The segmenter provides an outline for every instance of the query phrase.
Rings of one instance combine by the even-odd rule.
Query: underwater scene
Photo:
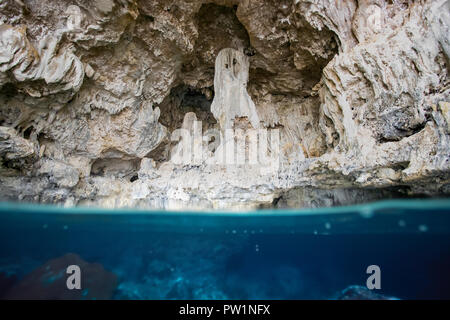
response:
[[[5,299],[289,299],[450,299],[450,200],[401,200],[346,207],[304,210],[265,210],[245,213],[229,212],[176,212],[121,210],[108,211],[91,208],[66,208],[2,203],[0,209],[0,298]],[[79,265],[81,270],[81,290],[66,290],[67,270],[68,265]],[[366,282],[370,275],[367,268],[372,265],[379,266],[381,289],[367,290]]]

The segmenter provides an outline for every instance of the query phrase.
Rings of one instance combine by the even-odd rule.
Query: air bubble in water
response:
[[[373,217],[374,213],[370,208],[363,208],[360,213],[360,214],[363,218],[367,218],[368,219]]]

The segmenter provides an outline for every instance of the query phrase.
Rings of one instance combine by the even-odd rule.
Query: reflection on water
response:
[[[226,214],[99,212],[93,209],[80,210],[10,206],[6,204],[0,207],[0,295],[4,298],[87,299],[336,299],[343,290],[351,285],[366,285],[366,267],[375,264],[381,267],[381,289],[377,293],[404,299],[426,298],[450,298],[450,201],[406,201],[339,209],[297,213],[284,211],[249,214]],[[82,290],[67,290],[65,268],[72,264],[80,265],[82,275]]]

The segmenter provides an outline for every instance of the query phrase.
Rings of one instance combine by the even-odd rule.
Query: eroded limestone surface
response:
[[[449,68],[450,0],[405,1],[367,0],[330,1],[326,0],[177,0],[25,1],[5,0],[0,2],[0,197],[7,200],[73,205],[128,206],[177,209],[182,208],[241,208],[298,206],[309,207],[352,203],[393,197],[448,196],[450,164]],[[263,130],[269,135],[279,132],[279,151],[269,137],[266,156],[278,160],[277,165],[263,168],[247,164],[225,166],[213,161],[228,128]],[[173,155],[180,152],[180,139],[171,139],[175,131],[183,128],[189,131],[201,130],[200,144],[205,152],[192,163],[172,161]],[[201,121],[201,127],[191,125],[196,120]]]
[[[234,128],[234,122],[235,118],[246,117],[255,129],[260,127],[259,120],[255,105],[251,98],[247,92],[247,86],[249,67],[249,59],[243,52],[230,48],[225,48],[218,53],[215,64],[214,89],[215,96],[211,106],[211,111],[219,123],[221,130]]]

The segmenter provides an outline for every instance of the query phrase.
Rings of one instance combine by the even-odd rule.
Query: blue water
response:
[[[14,276],[15,285],[49,260],[73,253],[90,263],[98,263],[117,276],[118,284],[110,298],[116,299],[333,299],[349,285],[366,285],[366,267],[377,264],[381,270],[381,289],[377,293],[404,299],[450,299],[450,200],[431,201],[409,200],[376,203],[371,205],[301,211],[290,210],[247,213],[182,213],[73,209],[5,204],[0,205],[0,275]]]

